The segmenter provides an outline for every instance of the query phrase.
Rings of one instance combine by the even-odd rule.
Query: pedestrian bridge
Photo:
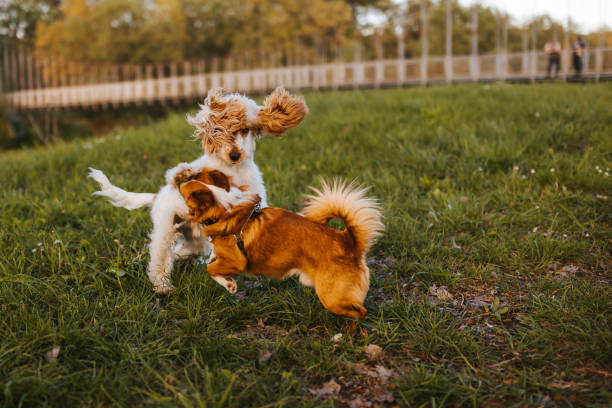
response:
[[[201,100],[210,88],[219,86],[227,89],[245,93],[263,93],[280,85],[293,90],[348,89],[374,87],[395,87],[444,83],[492,81],[513,81],[536,82],[546,78],[549,57],[543,52],[528,51],[520,53],[373,60],[373,61],[336,62],[313,65],[301,65],[220,72],[204,72],[204,63],[187,62],[168,64],[164,67],[150,65],[136,66],[116,66],[109,70],[117,75],[96,75],[94,70],[75,74],[63,74],[60,78],[41,80],[46,65],[36,63],[31,56],[18,56],[11,72],[5,71],[5,83],[11,84],[3,95],[6,102],[16,110],[30,110],[64,108],[103,108],[134,104],[142,104],[186,100]],[[612,78],[612,48],[586,49],[584,56],[584,68],[581,78],[596,81]],[[573,80],[570,51],[564,50],[561,59],[561,72],[557,73],[560,80]],[[61,72],[72,72],[68,69]]]

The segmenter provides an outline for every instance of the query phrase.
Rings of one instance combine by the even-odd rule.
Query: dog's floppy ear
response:
[[[208,175],[211,179],[212,183],[209,183],[221,188],[222,188],[228,192],[229,192],[231,187],[229,178],[227,175],[220,171],[216,170],[212,170],[207,173]]]
[[[283,87],[278,87],[265,99],[264,105],[258,112],[257,119],[259,127],[265,132],[274,136],[282,136],[284,132],[298,125],[303,119],[308,112],[308,108],[303,98],[290,95]]]
[[[195,215],[215,205],[216,201],[213,193],[205,184],[197,180],[191,180],[181,185],[179,190],[189,208],[190,215]]]
[[[227,104],[221,100],[227,93],[224,89],[219,87],[214,88],[210,89],[208,93],[204,103],[208,106],[211,111],[215,111],[219,112],[224,110]]]

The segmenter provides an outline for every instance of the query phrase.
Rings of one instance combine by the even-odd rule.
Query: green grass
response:
[[[177,292],[169,298],[155,296],[145,274],[150,219],[146,208],[127,212],[90,195],[97,185],[86,177],[88,165],[103,170],[115,184],[133,191],[154,192],[161,186],[165,169],[201,154],[182,113],[148,127],[114,131],[105,138],[0,154],[0,403],[5,406],[344,406],[357,398],[383,406],[576,406],[609,404],[612,398],[612,298],[611,293],[612,179],[604,174],[612,165],[612,86],[547,84],[534,86],[480,85],[398,90],[306,94],[311,113],[301,126],[282,139],[267,137],[259,142],[256,160],[264,175],[270,203],[296,211],[308,185],[318,185],[319,176],[356,178],[383,202],[386,232],[369,255],[373,281],[365,304],[370,315],[359,323],[332,315],[323,308],[313,291],[291,279],[283,282],[238,278],[239,294],[231,296],[210,278],[194,258],[178,262],[173,277]],[[317,398],[315,392],[332,379],[342,387],[339,392]],[[369,361],[363,347],[370,344],[381,346],[384,354],[376,361]],[[45,354],[55,346],[61,347],[57,359],[48,363]]]

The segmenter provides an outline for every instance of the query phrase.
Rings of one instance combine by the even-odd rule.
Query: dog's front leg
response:
[[[240,274],[240,270],[232,267],[223,266],[217,257],[216,259],[214,259],[208,264],[207,269],[208,274],[218,283],[226,289],[229,293],[234,294],[237,292],[237,285],[235,281],[232,276]]]

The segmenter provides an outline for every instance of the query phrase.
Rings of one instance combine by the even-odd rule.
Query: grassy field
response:
[[[211,279],[197,258],[178,262],[173,277],[177,292],[169,298],[155,296],[145,274],[150,219],[146,208],[129,212],[90,195],[96,184],[86,177],[88,165],[103,170],[115,184],[133,191],[154,192],[161,186],[165,169],[201,154],[182,113],[145,128],[117,130],[103,138],[60,144],[53,147],[0,154],[0,403],[5,406],[352,406],[567,406],[606,405],[612,401],[612,299],[611,287],[612,199],[612,86],[546,84],[535,86],[477,85],[418,89],[306,94],[311,113],[301,126],[282,139],[266,137],[259,143],[256,160],[262,170],[271,204],[296,211],[308,185],[318,185],[319,177],[340,176],[367,184],[383,204],[386,232],[370,254],[372,283],[365,305],[370,315],[358,322],[334,316],[324,309],[313,292],[293,279],[281,282],[239,277],[239,292],[232,296]]]

